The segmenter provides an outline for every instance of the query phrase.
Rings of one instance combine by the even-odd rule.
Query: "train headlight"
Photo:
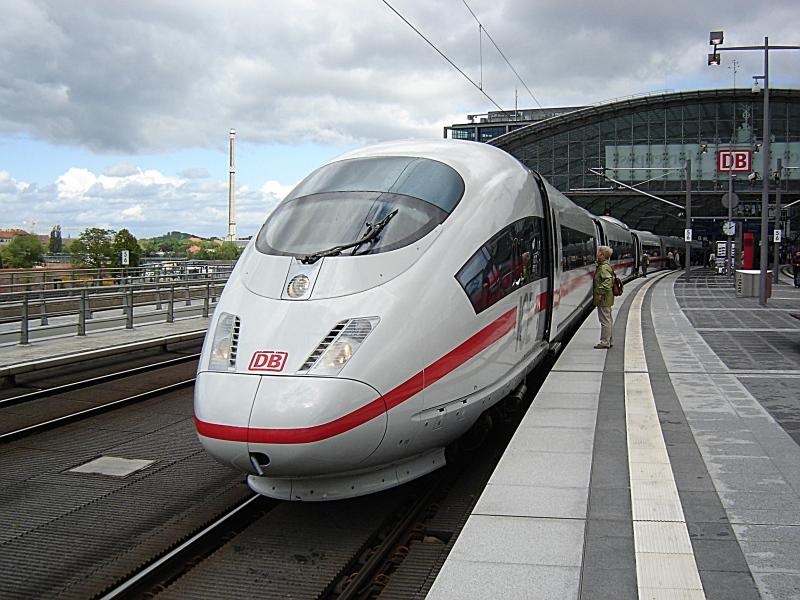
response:
[[[331,376],[338,374],[351,359],[380,321],[380,317],[362,317],[348,320],[335,337],[327,346],[323,348],[324,342],[314,351],[319,357],[308,370],[309,373]]]
[[[305,274],[301,274],[294,277],[288,284],[286,292],[289,297],[294,299],[301,298],[307,294],[310,284],[310,279]]]
[[[240,320],[235,314],[221,313],[214,331],[210,352],[209,369],[215,371],[231,371],[235,370],[236,362],[236,352],[238,344],[238,340],[240,324]]]
[[[323,366],[328,369],[342,368],[350,359],[353,354],[353,346],[347,341],[338,341],[330,347],[323,357]]]

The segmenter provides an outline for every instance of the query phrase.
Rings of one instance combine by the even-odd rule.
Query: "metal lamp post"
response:
[[[781,218],[781,182],[783,167],[782,160],[780,157],[777,161],[777,169],[775,173],[776,191],[775,222],[774,231],[780,230]],[[773,280],[776,285],[779,283],[780,257],[780,248],[781,244],[776,236],[776,240],[773,244],[774,248],[774,267]]]
[[[768,235],[768,225],[769,217],[768,213],[769,193],[770,132],[769,121],[769,50],[799,50],[800,46],[770,46],[768,36],[764,37],[764,44],[759,46],[732,46],[725,48],[720,48],[724,39],[722,31],[710,32],[709,42],[714,52],[708,55],[708,65],[719,65],[721,61],[719,51],[739,51],[764,50],[764,75],[757,78],[764,81],[763,136],[762,198],[760,266],[759,291],[759,304],[764,307],[767,303],[767,291]]]

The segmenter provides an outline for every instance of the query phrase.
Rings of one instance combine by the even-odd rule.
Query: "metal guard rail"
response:
[[[69,327],[69,323],[65,324],[49,325],[49,318],[76,315],[75,331],[78,336],[87,336],[87,321],[100,322],[120,321],[118,315],[93,319],[93,311],[121,309],[125,319],[125,329],[132,329],[135,321],[135,309],[148,306],[155,307],[146,316],[164,315],[167,323],[175,321],[176,303],[183,301],[185,306],[192,306],[192,300],[202,299],[202,316],[207,318],[227,280],[223,278],[192,283],[177,283],[137,286],[118,286],[116,292],[99,295],[89,294],[87,288],[79,288],[79,296],[59,297],[59,299],[77,301],[77,309],[48,312],[44,293],[24,293],[20,306],[20,315],[18,319],[14,318],[3,320],[7,323],[19,320],[20,344],[26,344],[30,342],[31,321],[39,320],[37,331]],[[114,305],[92,306],[92,298],[98,299],[115,300]],[[37,305],[37,315],[31,314],[31,305]],[[156,297],[151,300],[141,300],[148,295]]]
[[[228,278],[235,264],[197,264],[181,265],[177,268],[160,265],[149,265],[138,267],[91,269],[39,269],[10,271],[0,271],[0,302],[12,300],[14,296],[24,292],[41,292],[89,287],[95,289],[101,289],[122,284],[164,283],[172,281],[183,281]]]

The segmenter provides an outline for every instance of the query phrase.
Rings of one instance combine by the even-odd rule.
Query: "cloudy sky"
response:
[[[251,235],[281,198],[308,172],[341,152],[376,141],[403,138],[440,138],[445,125],[464,121],[466,114],[495,110],[490,101],[450,66],[381,0],[201,0],[166,2],[159,0],[0,0],[0,228],[21,227],[45,233],[58,222],[73,237],[86,227],[128,228],[138,238],[179,230],[206,236],[224,236],[227,230],[228,129],[237,129],[237,220],[239,235]],[[752,75],[763,72],[763,52],[723,53],[723,67],[707,67],[708,31],[723,28],[728,45],[757,45],[768,35],[771,44],[800,45],[796,0],[674,0],[668,3],[651,0],[466,0],[469,6],[534,94],[535,101],[484,35],[481,49],[478,25],[463,0],[388,0],[504,109],[512,109],[518,91],[520,107],[581,105],[652,91],[730,87],[734,78],[728,66],[734,57],[742,64],[736,81],[749,87]],[[771,86],[799,87],[800,51],[770,53]]]

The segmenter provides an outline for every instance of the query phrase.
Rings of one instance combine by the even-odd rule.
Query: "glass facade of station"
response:
[[[508,151],[526,165],[542,174],[551,184],[596,214],[610,214],[643,229],[681,235],[684,227],[671,207],[615,185],[604,177],[590,173],[589,168],[602,168],[610,178],[683,205],[685,201],[685,160],[691,160],[693,215],[704,218],[728,214],[721,205],[721,195],[728,191],[729,175],[718,171],[717,154],[719,150],[749,150],[752,161],[749,173],[737,174],[733,186],[741,201],[733,215],[742,219],[760,217],[763,161],[760,150],[763,139],[763,95],[740,90],[714,90],[653,95],[575,110],[497,136],[498,122],[449,127],[453,139],[469,133],[472,139],[489,142]],[[800,167],[800,90],[770,90],[770,176],[773,180],[771,203],[780,185],[783,206],[800,198],[800,169],[786,167]],[[789,229],[800,230],[800,205],[782,213],[793,222]],[[779,183],[775,178],[779,158],[784,168]],[[645,216],[650,222],[638,222]]]

